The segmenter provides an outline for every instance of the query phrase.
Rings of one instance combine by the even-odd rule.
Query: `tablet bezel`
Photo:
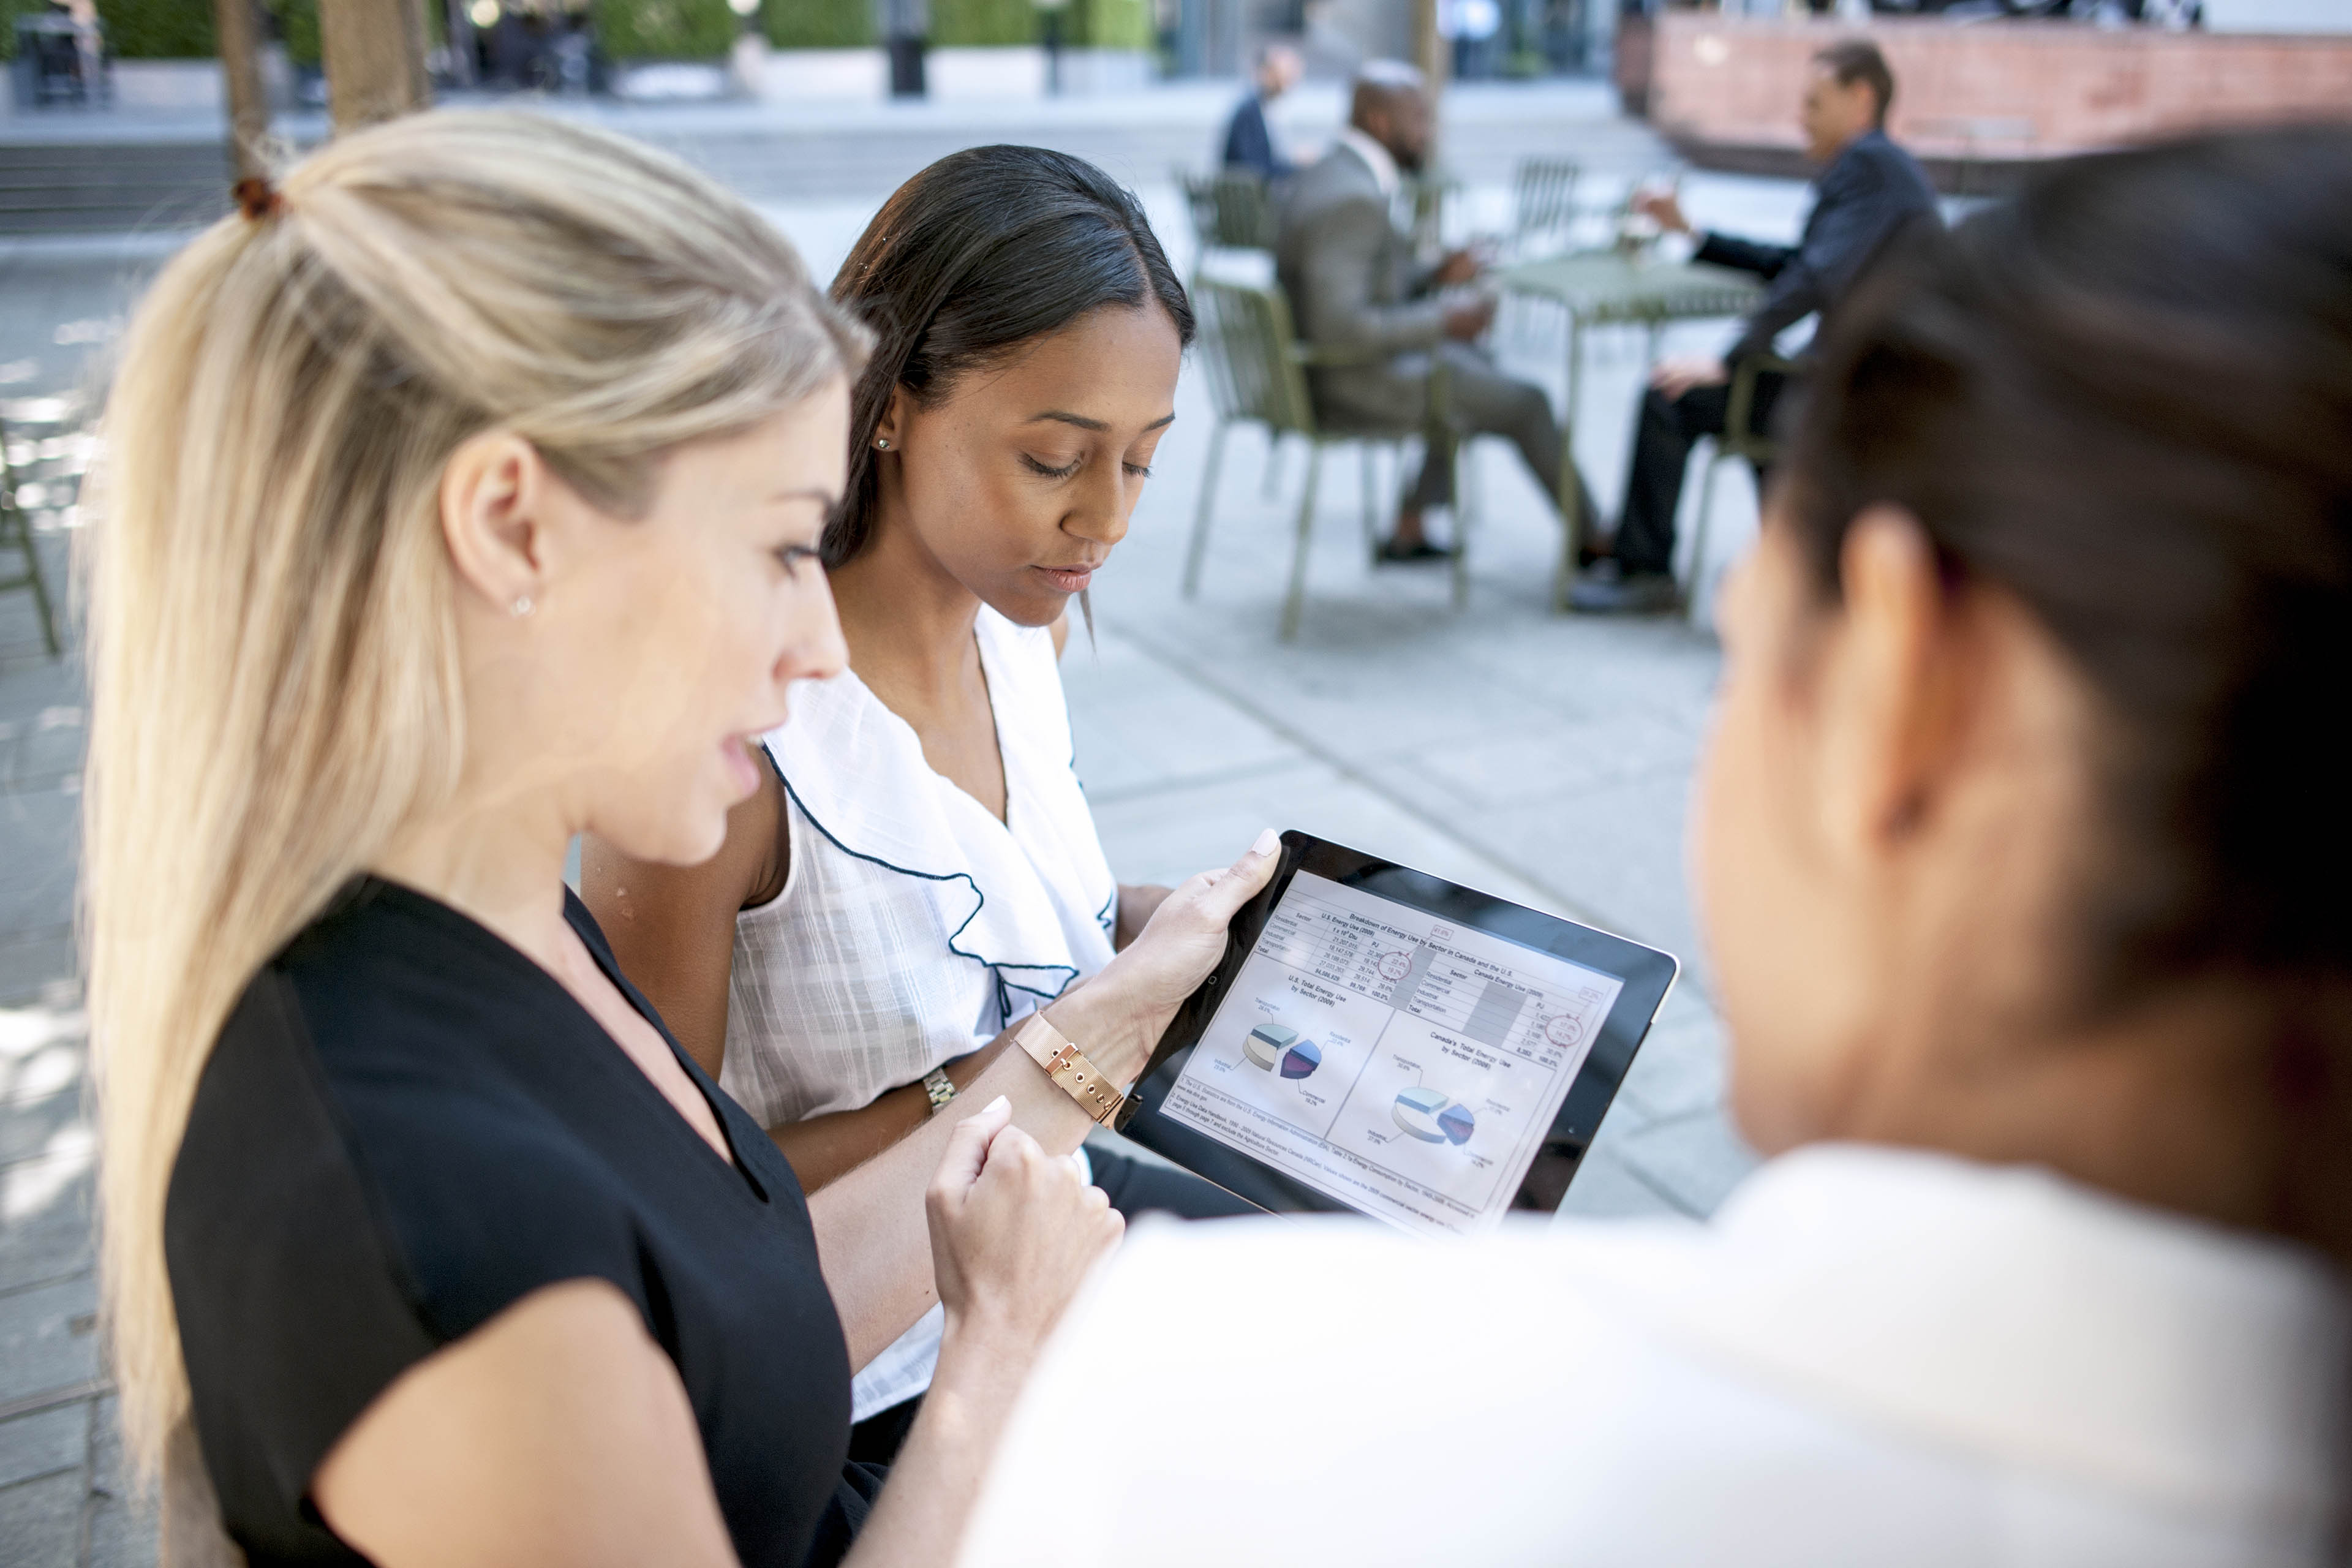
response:
[[[1133,1092],[1141,1104],[1122,1134],[1258,1207],[1273,1212],[1361,1213],[1275,1168],[1161,1114],[1161,1106],[1292,879],[1302,870],[1622,979],[1622,987],[1508,1206],[1513,1211],[1555,1212],[1679,973],[1679,962],[1671,954],[1436,877],[1391,860],[1293,830],[1282,834],[1280,860],[1272,880],[1234,918],[1222,963],[1180,1008]]]

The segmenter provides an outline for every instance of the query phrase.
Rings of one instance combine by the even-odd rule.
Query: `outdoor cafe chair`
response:
[[[1373,447],[1384,445],[1396,448],[1424,433],[1424,426],[1336,426],[1318,418],[1308,392],[1307,367],[1366,363],[1363,352],[1318,348],[1297,342],[1287,300],[1280,289],[1196,277],[1192,286],[1199,337],[1216,416],[1184,570],[1181,590],[1187,598],[1196,595],[1227,432],[1236,424],[1260,423],[1276,447],[1289,435],[1304,437],[1308,447],[1307,470],[1297,521],[1290,572],[1280,627],[1282,640],[1295,640],[1302,614],[1307,563],[1323,452],[1329,447],[1355,443],[1362,452],[1364,525],[1368,547],[1377,548],[1379,520]],[[1467,542],[1475,506],[1466,439],[1462,451],[1453,568],[1454,604],[1458,610],[1467,600]],[[1446,392],[1444,363],[1441,356],[1433,363],[1430,389],[1432,413],[1442,417]]]
[[[1275,247],[1276,220],[1273,200],[1265,182],[1253,172],[1230,170],[1202,176],[1180,169],[1176,175],[1187,199],[1199,247],[1202,251],[1229,248],[1270,251]]]
[[[1531,157],[1520,160],[1515,171],[1513,188],[1513,227],[1507,240],[1512,259],[1529,259],[1539,246],[1567,247],[1578,215],[1575,195],[1580,174],[1580,165],[1569,160]]]
[[[1776,459],[1779,444],[1768,431],[1758,427],[1754,416],[1755,392],[1761,373],[1796,374],[1800,368],[1795,362],[1776,355],[1763,354],[1747,357],[1734,364],[1727,409],[1725,434],[1713,439],[1713,448],[1706,458],[1696,512],[1690,532],[1690,558],[1683,591],[1687,612],[1695,621],[1698,616],[1706,560],[1706,539],[1713,505],[1717,470],[1727,459],[1743,459],[1759,469]]]
[[[19,503],[17,476],[6,451],[11,439],[5,424],[0,424],[0,561],[14,552],[22,561],[22,568],[14,574],[0,578],[0,592],[29,591],[46,647],[52,658],[61,656],[62,647],[51,598],[27,516]]]

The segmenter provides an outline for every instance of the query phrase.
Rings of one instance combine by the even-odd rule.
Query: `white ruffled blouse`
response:
[[[763,738],[786,790],[790,866],[782,893],[737,918],[722,1086],[767,1127],[860,1107],[980,1047],[1112,957],[1118,892],[1075,771],[1070,724],[1050,631],[1019,626],[983,605],[975,626],[979,654],[995,717],[1008,805],[1004,822],[929,766],[914,731],[851,672],[795,689],[790,721]],[[937,1357],[939,1310],[858,1375],[853,1393],[857,1420],[922,1391]]]

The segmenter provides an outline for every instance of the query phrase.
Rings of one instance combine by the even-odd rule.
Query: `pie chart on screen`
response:
[[[1286,1079],[1302,1079],[1311,1076],[1321,1064],[1321,1054],[1318,1047],[1311,1040],[1301,1039],[1283,1055],[1279,1068],[1280,1076]]]
[[[1460,1145],[1467,1142],[1475,1131],[1475,1117],[1468,1109],[1439,1091],[1421,1086],[1400,1092],[1393,1105],[1392,1118],[1398,1127],[1409,1135],[1424,1142]]]
[[[1269,1070],[1276,1069],[1298,1038],[1297,1031],[1283,1025],[1268,1022],[1256,1026],[1244,1041],[1244,1054],[1255,1066]]]

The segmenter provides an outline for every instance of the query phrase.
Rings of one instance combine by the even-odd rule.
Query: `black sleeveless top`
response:
[[[202,1449],[229,1531],[254,1564],[362,1561],[328,1529],[306,1495],[315,1468],[368,1405],[400,1373],[539,1288],[565,1280],[606,1279],[628,1296],[682,1376],[725,1522],[746,1568],[792,1568],[839,1559],[879,1488],[880,1471],[845,1463],[851,1405],[846,1345],[820,1268],[806,1205],[793,1171],[758,1125],[669,1042],[722,1124],[737,1164],[724,1162],[552,976],[478,923],[414,890],[365,879],[255,977],[225,1027],[202,1077],[166,1201],[166,1252]],[[567,917],[607,976],[658,1030],[659,1019],[625,979],[586,909],[567,893]]]

